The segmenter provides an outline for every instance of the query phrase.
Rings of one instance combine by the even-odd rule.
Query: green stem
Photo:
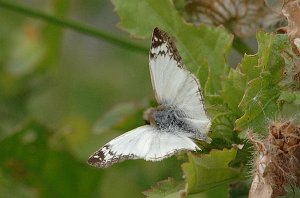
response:
[[[32,17],[40,19],[56,25],[64,27],[92,36],[102,39],[105,41],[118,46],[124,48],[143,53],[147,53],[149,49],[141,45],[134,43],[128,41],[124,39],[107,32],[97,29],[93,27],[82,24],[72,21],[63,19],[53,16],[47,14],[37,10],[16,4],[16,3],[0,0],[0,7]]]
[[[242,55],[246,54],[244,53],[250,54],[254,54],[254,52],[242,39],[235,35],[234,38],[233,43],[233,47]]]

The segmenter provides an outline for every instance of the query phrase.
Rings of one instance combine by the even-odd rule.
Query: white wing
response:
[[[89,164],[96,167],[105,168],[110,166],[115,163],[129,159],[144,159],[150,161],[159,161],[174,154],[175,153],[182,150],[190,150],[194,151],[199,148],[192,140],[184,135],[184,133],[180,134],[174,133],[169,133],[161,131],[149,125],[145,125],[128,132],[110,141],[91,156],[88,161]]]
[[[173,41],[166,33],[155,27],[152,37],[152,43],[149,57],[151,78],[153,87],[156,97],[158,103],[167,106],[174,106],[180,109],[185,113],[187,121],[196,128],[200,130],[204,135],[208,132],[211,123],[209,118],[206,113],[200,88],[200,84],[195,76],[186,70],[181,58]]]

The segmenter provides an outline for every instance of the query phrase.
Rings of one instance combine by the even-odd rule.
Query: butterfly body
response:
[[[184,112],[176,107],[171,107],[159,106],[156,108],[151,108],[145,112],[147,112],[144,119],[146,120],[146,122],[153,126],[157,127],[160,131],[168,132],[173,134],[177,131],[184,132],[188,137],[199,140],[208,141],[209,141],[207,137],[206,136],[202,136],[200,131],[196,128],[193,127],[189,122]]]
[[[153,111],[152,112],[152,116],[156,126],[161,130],[163,130],[167,132],[174,129],[174,128],[187,129],[188,127],[187,125],[182,118],[184,113],[184,112],[180,110],[175,107],[166,107],[162,108],[157,109],[159,110]]]
[[[182,60],[172,39],[162,30],[155,28],[152,37],[152,42],[149,57],[150,73],[155,96],[159,106],[155,108],[148,109],[144,114],[144,119],[147,124],[132,130],[117,137],[106,144],[92,155],[87,162],[93,166],[104,168],[108,167],[115,163],[130,159],[142,159],[150,161],[158,161],[175,154],[180,151],[195,151],[201,149],[192,141],[195,139],[210,142],[210,138],[207,136],[211,123],[206,111],[204,105],[199,83],[197,79],[193,74],[186,70]]]

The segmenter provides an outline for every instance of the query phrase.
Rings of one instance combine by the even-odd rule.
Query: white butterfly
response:
[[[151,79],[156,99],[159,104],[158,107],[149,109],[143,114],[148,124],[132,130],[110,141],[91,156],[88,161],[90,165],[103,168],[108,167],[115,163],[130,159],[142,159],[150,161],[159,161],[176,153],[183,150],[189,150],[194,151],[200,148],[191,140],[194,139],[210,142],[210,138],[207,136],[211,123],[204,106],[199,83],[195,76],[186,70],[181,58],[172,39],[162,30],[155,28],[152,37],[152,43],[149,56]]]

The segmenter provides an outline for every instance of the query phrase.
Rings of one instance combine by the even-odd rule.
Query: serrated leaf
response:
[[[228,75],[224,80],[222,84],[222,99],[223,97],[225,103],[228,104],[229,108],[238,116],[242,113],[238,107],[238,106],[243,97],[245,91],[246,85],[246,80],[244,75],[237,70],[231,69]]]
[[[234,149],[226,149],[222,150],[213,150],[208,154],[202,155],[188,154],[189,162],[183,164],[182,167],[186,180],[188,192],[190,194],[197,193],[210,190],[221,186],[226,185],[238,179],[239,177],[239,170],[232,168],[228,165],[231,161],[235,159],[237,151]]]
[[[177,39],[177,45],[186,65],[194,72],[200,68],[201,69],[202,65],[208,64],[212,73],[212,86],[214,91],[217,92],[220,88],[220,78],[227,72],[225,68],[226,68],[225,60],[228,54],[229,49],[230,49],[233,37],[226,32],[224,28],[214,28],[203,25],[199,27],[192,26],[184,22],[176,10],[175,7],[171,1],[149,0],[145,1],[135,0],[128,1],[118,0],[112,0],[116,11],[120,17],[121,21],[120,26],[134,36],[143,38],[150,37],[154,27],[159,27],[166,31]]]
[[[152,188],[148,190],[143,192],[143,194],[150,198],[160,198],[164,197],[164,198],[168,197],[169,198],[173,198],[186,197],[186,194],[184,190],[184,184],[183,182],[179,182],[172,178],[167,178],[169,179],[165,180],[159,182],[155,185],[151,187]]]
[[[242,63],[238,65],[238,69],[246,76],[248,82],[253,79],[257,78],[262,73],[267,71],[272,73],[274,81],[278,81],[281,76],[281,72],[280,72],[284,65],[284,60],[281,55],[282,51],[289,48],[289,44],[288,39],[286,35],[277,35],[261,32],[260,31],[257,35],[258,47],[259,45],[258,53],[254,55],[245,55]]]
[[[276,85],[282,80],[283,76],[283,69],[285,65],[285,61],[282,55],[283,53],[284,52],[290,48],[288,37],[285,35],[277,34],[274,40],[274,41],[270,55],[268,59],[268,73],[269,71],[272,75],[272,83],[276,84]]]
[[[272,49],[273,41],[274,43],[275,35],[273,34],[269,34],[262,32],[258,32],[256,38],[257,38],[258,46],[258,52],[254,55],[248,55],[246,54],[243,59],[241,64],[239,64],[237,68],[245,75],[247,82],[251,81],[251,80],[256,78],[259,77],[260,73],[265,71],[267,68],[268,63],[270,54]]]
[[[271,101],[262,109],[264,109],[258,116],[253,119],[254,120],[248,121],[251,119],[250,118],[246,116],[250,116],[251,118],[251,112],[250,114],[246,114],[242,117],[237,120],[236,123],[237,125],[235,126],[238,126],[238,124],[242,124],[246,123],[246,125],[243,125],[244,129],[243,127],[243,130],[239,135],[240,138],[246,138],[247,129],[251,129],[250,130],[262,135],[266,135],[268,131],[267,129],[270,123],[277,119],[277,118],[279,111],[278,104],[277,106],[276,101]]]
[[[265,77],[266,78],[260,77],[250,82],[247,89],[246,88],[245,94],[239,106],[244,113],[242,117],[236,120],[236,130],[240,131],[248,128],[259,129],[266,129],[265,122],[262,122],[262,126],[258,125],[254,120],[259,121],[261,118],[270,120],[274,120],[274,116],[275,116],[278,110],[276,104],[276,101],[279,96],[279,92],[270,82],[269,78]],[[252,122],[257,124],[249,124]],[[271,104],[275,104],[275,106],[273,105]]]
[[[247,85],[245,89],[245,93],[238,107],[243,111],[243,115],[236,121],[236,130],[240,131],[248,128],[259,131],[263,133],[269,122],[275,119],[279,111],[278,107],[275,105],[280,93],[278,85],[282,77],[282,72],[284,64],[284,60],[281,55],[282,52],[289,47],[287,36],[268,34],[260,32],[257,36],[259,44],[259,50],[257,54],[252,57],[248,56],[244,57],[246,58],[240,66],[239,64],[239,69],[244,73],[247,78]],[[253,65],[251,70],[251,64],[255,64],[258,59],[257,65]]]
[[[245,75],[247,82],[259,76],[261,70],[258,65],[258,55],[249,55],[245,54],[243,59],[242,62],[236,67]]]
[[[259,32],[257,35],[257,40],[259,44],[258,54],[259,60],[258,66],[261,68],[261,72],[262,72],[268,69],[268,63],[271,51],[273,46],[272,47],[275,37],[275,35],[273,34],[268,34],[263,32]]]
[[[213,140],[212,144],[214,144],[214,140],[217,139],[221,139],[230,143],[234,143],[234,138],[235,140],[236,133],[234,130],[234,121],[236,120],[236,116],[230,112],[226,113],[222,113],[218,114],[213,118],[211,127],[212,133],[210,136]],[[223,145],[217,145],[220,146],[225,146]],[[218,148],[220,147],[216,147],[214,148]]]
[[[275,88],[270,83],[269,79],[267,78],[260,77],[255,79],[250,82],[245,92],[245,94],[239,106],[245,113],[241,118],[236,121],[236,129],[238,130],[242,130],[250,126],[247,126],[247,123],[252,121],[257,118],[260,114],[264,114],[267,118],[272,118],[275,112],[269,112],[273,115],[270,115],[266,114],[265,110],[268,104],[276,101],[279,96],[279,91]]]

